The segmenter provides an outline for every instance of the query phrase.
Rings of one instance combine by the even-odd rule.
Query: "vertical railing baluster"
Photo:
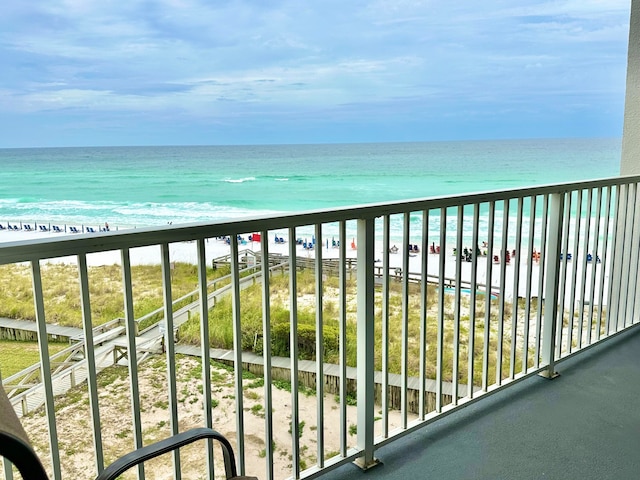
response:
[[[443,404],[443,373],[444,363],[445,309],[445,261],[447,245],[446,244],[446,232],[447,212],[445,207],[440,209],[440,242],[441,248],[439,256],[438,300],[437,340],[436,378],[436,412],[441,413]]]
[[[410,234],[410,212],[405,212],[403,219],[403,239],[402,260],[402,314],[401,337],[401,404],[400,408],[401,418],[401,428],[407,429],[407,414],[408,372],[408,337],[409,315],[409,256]]]
[[[473,252],[471,258],[470,300],[468,350],[467,398],[474,398],[475,353],[476,320],[477,304],[477,291],[478,287],[477,283],[479,252],[479,226],[480,204],[476,203],[473,207],[472,234],[472,247]],[[490,291],[485,293],[490,296]]]
[[[389,250],[390,246],[390,218],[388,214],[383,217],[383,269],[381,273],[382,304],[381,333],[382,339],[381,343],[382,369],[381,403],[382,409],[382,437],[387,439],[389,432],[389,347],[389,321],[390,307],[389,302],[390,294],[389,290],[390,286],[389,282],[390,256]]]
[[[490,201],[489,206],[488,231],[487,247],[486,270],[485,286],[486,284],[485,306],[484,329],[482,371],[482,388],[485,393],[488,389],[489,373],[490,344],[491,332],[491,312],[492,290],[492,276],[493,256],[494,240],[495,218],[495,201]]]
[[[599,288],[597,324],[597,334],[596,339],[600,340],[602,333],[602,322],[603,310],[605,299],[605,288],[609,286],[606,283],[606,275],[608,260],[609,237],[611,222],[611,207],[613,186],[608,186],[604,208],[605,208],[604,233],[603,234],[602,259],[600,267]],[[606,332],[608,332],[608,322],[609,314],[607,310],[607,316],[605,320]],[[610,295],[607,299],[607,303],[610,302]]]
[[[627,280],[627,286],[625,298],[626,305],[624,326],[631,326],[634,322],[634,312],[636,300],[636,284],[638,276],[638,261],[640,246],[640,208],[637,207],[639,190],[638,184],[634,183],[631,186],[631,204],[629,213],[631,224],[629,228],[630,232],[630,240],[628,253],[625,257],[629,259],[628,266],[628,273],[624,276]]]
[[[637,206],[640,201],[640,184],[634,184],[636,193],[634,204],[635,214],[633,226],[634,228],[634,236],[631,244],[637,248],[632,247],[633,257],[629,279],[630,284],[629,288],[632,300],[630,304],[629,320],[628,324],[631,325],[637,323],[636,318],[640,310],[640,296],[638,293],[638,277],[640,273],[640,254],[638,246],[640,245],[640,210]]]
[[[134,450],[143,446],[142,429],[140,399],[138,381],[137,354],[136,342],[137,330],[135,321],[133,301],[131,268],[130,259],[130,252],[128,248],[121,249],[121,258],[124,296],[125,326],[127,341],[127,350],[129,374],[130,379],[131,405],[133,421],[133,428]],[[144,469],[144,464],[140,463],[137,468],[138,479],[141,480],[145,478]]]
[[[500,284],[499,291],[500,291],[499,304],[497,343],[496,374],[496,384],[501,385],[502,381],[503,359],[504,327],[505,307],[506,297],[505,293],[506,287],[506,268],[507,266],[506,255],[508,255],[508,234],[510,201],[508,199],[503,202],[502,230],[501,239],[500,277],[499,280]]]
[[[579,302],[579,324],[577,344],[578,344],[578,349],[582,348],[582,344],[584,323],[584,317],[585,301],[587,278],[587,262],[589,254],[591,223],[593,196],[593,190],[589,189],[587,193],[587,207],[585,223],[584,244],[584,250],[582,254],[582,268],[580,277],[581,281],[581,286]]]
[[[299,404],[298,358],[298,331],[297,327],[298,323],[297,270],[297,257],[296,242],[292,240],[296,238],[296,232],[295,227],[290,227],[289,232],[289,298],[290,320],[290,359],[291,371],[290,375],[291,385],[291,397],[292,401],[291,408],[292,455],[293,478],[296,479],[300,478],[300,442],[298,433],[300,421]]]
[[[265,425],[266,455],[265,455],[267,474],[267,480],[272,480],[274,477],[274,471],[273,458],[274,454],[273,441],[273,412],[272,389],[271,335],[270,314],[270,277],[268,243],[268,231],[261,231],[261,256],[262,260],[261,271],[262,281],[263,349],[264,377]]]
[[[625,216],[624,243],[622,257],[628,260],[623,263],[622,270],[620,293],[620,299],[618,303],[618,329],[621,330],[627,325],[627,318],[626,314],[629,303],[629,277],[631,269],[631,264],[630,259],[632,254],[633,226],[633,222],[635,202],[635,184],[628,184],[627,189],[627,205],[625,209],[626,214]]]
[[[357,378],[357,445],[363,455],[356,462],[362,469],[367,469],[378,463],[374,456],[374,439],[375,405],[374,400],[375,386],[374,382],[375,364],[374,348],[375,342],[375,302],[374,295],[375,219],[371,218],[357,219]]]
[[[526,373],[528,368],[530,337],[530,326],[531,312],[532,290],[533,271],[535,260],[534,255],[535,236],[537,215],[536,214],[537,196],[533,194],[530,198],[529,226],[528,237],[528,246],[525,261],[526,269],[525,301],[523,331],[522,358],[522,374]],[[540,296],[538,293],[538,302],[540,302]],[[537,250],[535,253],[537,256]]]
[[[346,457],[347,453],[347,405],[346,401],[347,391],[347,292],[346,249],[346,225],[345,221],[340,221],[339,226],[339,288],[339,317],[340,341],[339,345],[340,365],[340,376],[339,380],[340,396],[340,450],[341,456]],[[388,284],[388,271],[382,275],[386,275]]]
[[[243,382],[242,343],[241,312],[240,279],[238,240],[237,235],[234,233],[230,238],[231,285],[232,303],[233,330],[234,352],[234,382],[236,414],[236,441],[238,470],[238,474],[242,476],[246,474],[244,431]],[[264,250],[261,256],[263,264],[265,260]]]
[[[633,216],[634,184],[625,184],[625,204],[623,212],[622,242],[620,254],[615,257],[617,259],[627,259],[620,266],[618,297],[615,303],[616,307],[616,331],[622,330],[625,326],[626,322],[627,295],[629,282],[630,264],[628,260],[631,254],[632,226]]]
[[[629,261],[624,261],[620,266],[620,272],[618,296],[617,300],[615,304],[616,308],[616,331],[620,331],[624,328],[626,321],[625,314],[627,303],[627,296],[629,280]],[[632,184],[625,184],[626,189],[624,213],[622,248],[619,256],[616,256],[617,259],[628,258],[631,248],[630,244],[632,235],[630,230],[632,229],[632,220],[631,216],[632,206],[629,204],[633,202],[633,190],[634,188]]]
[[[420,353],[419,376],[419,398],[418,417],[420,421],[424,420],[426,413],[426,389],[427,355],[427,344],[428,340],[427,336],[428,314],[428,283],[429,277],[428,273],[429,231],[429,210],[422,211],[422,248],[421,269],[422,273],[421,290],[420,334]]]
[[[101,428],[97,383],[97,374],[93,336],[93,330],[90,299],[87,262],[86,254],[79,254],[77,257],[78,261],[83,327],[85,356],[87,373],[87,381],[89,400],[93,430],[93,437],[95,457],[95,464],[97,473],[101,473],[104,468],[104,458]]]
[[[0,461],[2,462],[3,468],[2,470],[4,475],[4,480],[12,480],[14,479],[13,472],[13,465],[9,460],[5,458],[1,458]]]
[[[201,238],[197,240],[197,268],[200,309],[201,357],[202,380],[203,392],[203,406],[204,426],[208,428],[213,428],[212,408],[211,367],[209,329],[208,284],[207,283],[207,266],[205,240]],[[214,476],[214,468],[213,445],[212,439],[205,442],[205,448],[207,475],[208,480],[213,480]]]
[[[538,273],[538,296],[536,320],[534,368],[539,368],[541,356],[542,338],[543,303],[544,295],[544,287],[548,270],[546,267],[547,263],[547,234],[549,223],[549,194],[543,196],[543,201],[542,216],[540,238],[541,243],[540,250],[540,255]]]
[[[609,335],[616,331],[615,316],[617,313],[617,302],[619,298],[619,293],[621,262],[622,247],[624,236],[624,226],[619,225],[623,216],[627,205],[623,205],[623,201],[626,197],[626,190],[625,185],[617,185],[616,188],[614,208],[613,229],[612,243],[610,251],[610,255],[611,265],[609,269],[609,280],[607,300],[606,334]]]
[[[545,287],[544,293],[545,305],[542,337],[542,364],[548,368],[539,374],[548,378],[556,377],[555,366],[555,358],[556,324],[558,317],[558,283],[560,272],[560,264],[559,260],[562,238],[562,227],[565,193],[556,193],[551,196],[548,242],[549,240],[549,247],[547,251]]]
[[[45,406],[49,436],[49,443],[54,480],[61,480],[61,466],[59,450],[56,419],[52,377],[51,376],[51,366],[49,356],[47,326],[46,322],[41,271],[39,260],[31,260],[32,279],[32,283],[36,321],[38,344],[40,356],[41,370],[41,380],[44,386],[45,400]]]
[[[170,426],[172,435],[179,434],[179,424],[177,406],[176,366],[175,361],[175,344],[172,291],[171,284],[171,270],[169,254],[169,247],[167,243],[162,243],[161,248],[162,260],[161,267],[163,283],[164,306],[165,326],[166,324],[165,337],[165,347],[167,367],[167,379],[169,400]],[[175,480],[180,480],[181,474],[179,448],[173,451],[173,458],[174,476]]]
[[[596,297],[596,273],[598,269],[599,262],[598,261],[599,257],[600,239],[602,212],[602,206],[603,188],[599,186],[596,190],[596,213],[595,224],[594,243],[591,266],[590,293],[589,298],[588,315],[587,344],[590,345],[592,340],[592,331],[594,324],[594,304]],[[600,305],[597,307],[600,309]]]
[[[324,359],[323,310],[323,275],[322,252],[323,245],[322,236],[322,224],[315,224],[315,231],[316,241],[315,256],[316,312],[316,386],[317,428],[316,432],[317,438],[317,467],[324,468]]]
[[[461,318],[461,271],[463,258],[462,254],[463,242],[463,222],[464,224],[463,206],[458,206],[457,213],[456,236],[456,253],[455,276],[455,287],[454,324],[452,354],[452,405],[458,405],[459,375],[460,324]]]
[[[519,281],[521,262],[523,257],[522,246],[523,202],[523,197],[519,197],[517,203],[516,238],[515,250],[513,271],[514,271],[513,289],[511,333],[510,356],[510,367],[509,378],[514,380],[515,374],[515,370],[517,343],[518,310],[519,290]]]
[[[578,190],[577,194],[576,211],[574,231],[573,257],[571,264],[571,288],[569,296],[570,303],[569,308],[568,328],[566,349],[567,353],[573,352],[573,339],[575,318],[576,290],[580,248],[580,239],[583,197],[583,190]],[[567,254],[567,266],[569,264],[568,253]]]
[[[561,358],[562,354],[563,333],[564,321],[564,316],[566,301],[566,290],[568,267],[568,249],[570,233],[571,207],[572,209],[573,192],[569,192],[565,195],[567,197],[564,214],[563,229],[563,236],[561,252],[559,260],[561,264],[561,274],[559,282],[560,286],[560,291],[558,295],[559,309],[559,320],[556,325],[558,330],[556,333],[557,334],[555,358]],[[547,299],[546,295],[544,298]]]

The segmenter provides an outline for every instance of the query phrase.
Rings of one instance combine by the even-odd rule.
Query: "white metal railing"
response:
[[[203,425],[217,428],[211,407],[213,399],[207,271],[211,244],[218,237],[229,236],[233,334],[234,424],[229,430],[234,432],[239,474],[253,474],[263,478],[312,478],[347,462],[356,461],[365,469],[375,464],[375,449],[538,372],[552,378],[558,362],[637,323],[640,310],[640,297],[637,293],[640,233],[638,176],[309,212],[207,224],[193,224],[8,243],[0,247],[0,264],[30,263],[49,438],[47,457],[54,479],[68,478],[60,451],[46,328],[46,301],[43,292],[41,266],[51,259],[71,256],[78,268],[85,347],[93,463],[97,472],[113,454],[105,452],[94,350],[88,257],[97,252],[119,251],[124,302],[132,441],[120,450],[143,446],[143,407],[141,399],[131,263],[134,248],[160,245],[166,332],[173,332],[171,244],[192,241],[199,279]],[[262,319],[262,363],[264,428],[260,429],[265,450],[258,455],[247,443],[248,431],[243,378],[248,366],[242,351],[243,316],[238,235],[260,232]],[[276,234],[287,238],[289,334],[290,405],[275,404],[273,371],[283,368],[281,360],[272,356],[272,310],[276,303],[267,259]],[[304,308],[315,310],[315,406],[312,451],[293,433],[289,445],[274,447],[275,433],[285,427],[296,433],[303,423],[299,387],[310,378],[302,374],[299,356],[299,316]],[[165,334],[169,434],[179,432],[182,410],[177,387],[176,343],[173,335]],[[314,301],[303,300],[298,284],[300,267],[313,257]],[[331,362],[322,361],[328,322],[337,325],[337,353]],[[335,257],[338,267],[336,289],[329,291],[323,257]],[[337,392],[339,419],[336,433],[324,421],[333,394]],[[295,242],[299,236],[316,239],[313,251],[304,250]],[[292,458],[286,469],[273,469],[277,455]],[[336,301],[336,317],[329,319],[325,311],[328,303]],[[353,388],[352,367],[355,372],[356,407],[348,405]],[[174,476],[180,479],[180,455],[173,456]],[[247,468],[248,460],[259,456],[262,467]],[[211,448],[201,456],[213,465]],[[137,473],[144,479],[143,466]],[[355,349],[355,359],[347,354]]]

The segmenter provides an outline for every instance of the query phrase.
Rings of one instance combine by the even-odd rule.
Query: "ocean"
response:
[[[0,221],[100,226],[107,222],[113,227],[124,228],[196,222],[209,222],[250,216],[410,199],[616,176],[619,172],[621,139],[533,139],[525,140],[249,146],[185,146],[0,149]]]

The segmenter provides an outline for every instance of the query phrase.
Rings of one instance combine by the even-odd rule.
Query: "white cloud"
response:
[[[3,66],[0,87],[5,112],[72,111],[98,115],[102,112],[158,113],[205,116],[276,112],[308,111],[311,116],[322,109],[348,108],[352,116],[361,104],[363,118],[371,116],[372,105],[385,105],[385,113],[395,105],[400,113],[407,110],[398,99],[412,99],[428,108],[454,109],[465,101],[518,102],[530,95],[543,100],[545,93],[557,103],[562,95],[594,95],[594,91],[622,96],[630,0],[520,0],[491,0],[484,2],[432,0],[298,2],[293,0],[208,2],[203,0],[122,1],[42,0],[31,2],[5,2],[0,9],[0,62]]]

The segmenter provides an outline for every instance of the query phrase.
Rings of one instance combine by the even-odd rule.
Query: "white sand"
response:
[[[518,277],[518,297],[527,297],[528,264],[531,263],[531,297],[539,297],[539,275],[540,265],[534,261],[530,262],[517,255],[505,268],[504,296],[508,299],[513,298],[516,273]],[[71,238],[77,234],[65,234],[36,231],[13,231],[1,230],[0,235],[0,243],[42,238],[60,239]],[[196,242],[179,242],[170,244],[170,261],[175,262],[197,263]],[[151,246],[131,249],[131,264],[159,264],[161,259],[160,246]],[[331,241],[324,240],[322,246],[316,245],[316,250],[305,249],[299,244],[296,248],[298,257],[315,258],[316,252],[320,248],[323,259],[338,259],[340,249],[331,247]],[[120,251],[110,251],[91,254],[87,256],[87,261],[90,266],[120,264]],[[206,257],[209,264],[212,260],[230,254],[230,248],[223,240],[209,239],[206,244]],[[444,277],[448,279],[455,279],[457,258],[452,255],[452,251],[449,247],[445,255]],[[289,243],[275,243],[275,233],[271,233],[268,244],[269,252],[286,256],[289,252]],[[423,253],[409,253],[409,273],[419,275],[422,270]],[[427,254],[427,269],[430,276],[439,276],[440,254]],[[402,245],[398,245],[398,252],[389,255],[390,269],[392,274],[402,267],[403,255]],[[480,257],[477,269],[477,284],[484,286],[487,282],[487,257]],[[492,291],[500,291],[501,264],[492,264],[492,272],[491,279]],[[260,242],[251,242],[245,237],[246,243],[239,245],[239,252],[247,250],[256,252],[260,251]],[[463,282],[470,282],[472,264],[464,261],[461,266],[461,278]],[[587,280],[586,297],[589,298],[590,290],[591,269],[595,266],[599,277],[601,264],[587,263]],[[581,261],[567,262],[566,288],[570,290],[573,270]],[[382,243],[377,243],[375,252],[376,266],[382,267]],[[75,263],[75,257],[66,257],[50,260],[54,262]],[[347,257],[355,258],[358,252],[351,248],[351,239],[346,250]],[[596,302],[598,304],[599,282],[596,282]],[[581,291],[580,275],[578,275],[577,292]]]

